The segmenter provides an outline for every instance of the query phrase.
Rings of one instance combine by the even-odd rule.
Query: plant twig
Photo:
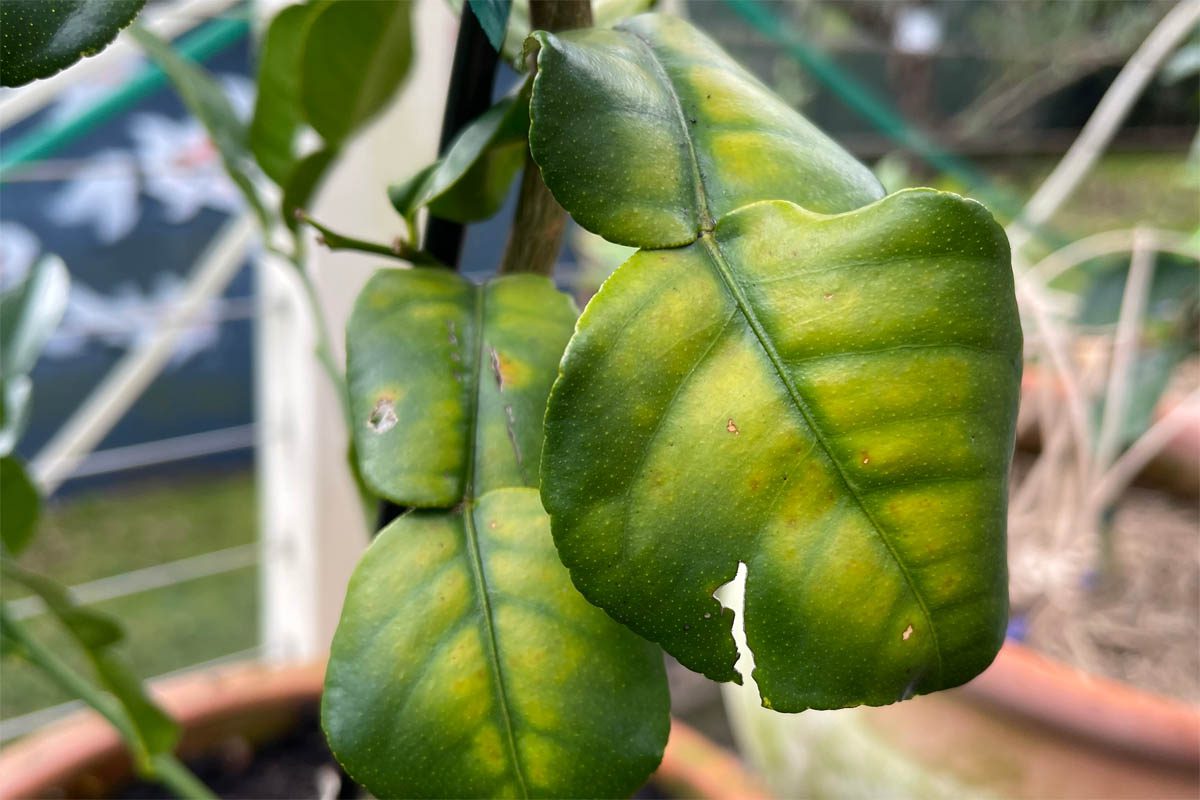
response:
[[[1129,394],[1131,376],[1141,334],[1147,302],[1154,274],[1155,254],[1145,237],[1138,230],[1134,236],[1132,255],[1113,342],[1113,350],[1104,400],[1104,407],[1092,466],[1091,479],[1096,480],[1108,468],[1116,457],[1121,444],[1121,436]]]
[[[1043,286],[1047,286],[1062,275],[1075,267],[1092,259],[1129,252],[1133,249],[1135,236],[1140,236],[1146,246],[1160,253],[1169,253],[1192,259],[1200,259],[1200,253],[1186,235],[1170,230],[1140,227],[1135,229],[1121,229],[1102,232],[1077,240],[1043,258],[1028,270],[1028,276]]]
[[[565,229],[566,213],[557,202],[543,181],[540,170],[527,148],[525,165],[512,232],[499,268],[501,274],[525,272],[550,276],[553,272]],[[592,26],[591,0],[530,0],[530,17],[533,30],[557,31]]]
[[[1197,415],[1200,410],[1200,390],[1195,390],[1183,401],[1155,423],[1109,467],[1106,473],[1092,486],[1089,501],[1092,513],[1098,514],[1115,503],[1119,496],[1142,470],[1166,445],[1180,433],[1196,423]]]
[[[295,218],[317,230],[320,235],[320,243],[332,250],[350,250],[381,255],[422,266],[444,266],[428,253],[413,247],[402,239],[398,237],[389,245],[357,238],[336,232],[315,220],[302,210],[297,209]]]
[[[1090,462],[1091,439],[1089,429],[1087,405],[1077,372],[1072,362],[1064,333],[1046,310],[1040,287],[1025,278],[1026,270],[1018,253],[1014,249],[1013,254],[1016,292],[1019,305],[1022,311],[1028,313],[1040,337],[1041,343],[1053,372],[1061,383],[1065,394],[1067,417],[1073,437],[1075,453],[1075,463],[1081,480],[1085,480]]]
[[[174,754],[165,753],[156,755],[151,758],[154,771],[153,779],[167,788],[179,797],[199,800],[216,797]]]

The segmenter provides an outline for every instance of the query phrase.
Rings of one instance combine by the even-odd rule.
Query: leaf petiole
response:
[[[349,250],[375,254],[406,261],[418,266],[446,266],[425,251],[414,247],[398,236],[390,245],[361,239],[336,232],[314,219],[301,209],[295,211],[296,219],[314,228],[320,235],[320,243],[332,250]]]

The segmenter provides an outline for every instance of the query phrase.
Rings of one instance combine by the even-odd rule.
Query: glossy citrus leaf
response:
[[[389,199],[414,230],[416,214],[423,207],[428,206],[432,214],[440,218],[464,223],[489,218],[497,212],[503,203],[514,178],[524,165],[528,125],[528,93],[522,90],[516,97],[503,99],[475,120],[458,136],[445,156],[407,181],[389,187]]]
[[[1007,613],[1005,550],[1006,487],[1020,377],[1021,339],[1006,237],[983,207],[953,195],[914,189],[854,211],[826,217],[779,200],[754,204],[723,217],[713,231],[687,247],[638,253],[616,271],[589,305],[569,346],[547,410],[541,489],[560,554],[582,594],[692,668],[718,680],[737,680],[731,614],[712,597],[744,561],[748,568],[745,627],[764,704],[783,711],[882,703],[961,684],[986,667],[1002,643]]]
[[[669,701],[660,652],[581,598],[558,560],[536,489],[501,489],[452,511],[415,511],[397,520],[375,539],[352,577],[328,667],[321,717],[333,751],[350,775],[378,797],[613,797],[630,795],[658,764],[667,738]]]
[[[416,230],[416,213],[422,206],[421,199],[430,177],[434,172],[442,168],[444,162],[442,158],[421,168],[418,172],[403,180],[389,185],[387,192],[389,200],[394,208],[404,217],[410,230]]]
[[[10,455],[0,456],[0,540],[8,553],[18,555],[25,549],[33,537],[40,512],[40,496],[20,460]]]
[[[647,14],[619,24],[613,30],[589,29],[556,34],[536,32],[530,42],[539,49],[531,107],[530,148],[548,187],[579,224],[613,242],[642,247],[674,247],[692,242],[724,214],[757,200],[788,200],[821,214],[848,211],[878,199],[883,192],[873,174],[733,61],[709,39],[678,18]]]
[[[113,41],[121,29],[130,24],[144,4],[146,0],[5,0],[0,6],[0,86],[13,87],[53,75],[87,56],[95,55]]]
[[[330,145],[338,144],[381,111],[405,80],[412,58],[411,23],[412,2],[334,2],[326,5],[310,23],[300,64],[300,101],[306,120]]]
[[[541,426],[548,392],[577,314],[573,302],[542,276],[504,276],[481,287],[445,269],[381,269],[361,291],[347,329],[347,376],[355,425],[353,435],[366,485],[381,496],[405,506],[450,508],[462,500],[474,469],[476,494],[507,486],[536,486],[542,439]]]
[[[296,162],[283,185],[283,195],[281,201],[281,211],[285,225],[294,230],[299,224],[296,214],[308,206],[330,167],[341,152],[335,149],[324,148],[308,154]]]
[[[329,3],[320,2],[290,6],[283,9],[272,19],[263,40],[259,58],[255,111],[249,128],[249,146],[263,172],[279,186],[285,186],[297,161],[296,148],[298,134],[306,124],[301,110],[300,95],[300,71],[304,42],[313,18]]]

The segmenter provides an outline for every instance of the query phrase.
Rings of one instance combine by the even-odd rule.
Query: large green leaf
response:
[[[295,229],[299,223],[297,212],[305,209],[319,187],[329,168],[339,155],[339,151],[335,149],[323,148],[308,154],[299,160],[289,174],[285,183],[281,204],[283,220],[289,228]]]
[[[465,497],[473,468],[476,494],[507,486],[536,486],[542,438],[541,427],[546,398],[577,313],[571,300],[543,277],[509,275],[479,287],[447,269],[379,270],[360,294],[347,331],[347,375],[355,423],[353,435],[365,482],[374,492],[404,506],[451,508]]]
[[[628,797],[658,764],[668,734],[669,702],[660,652],[580,597],[556,556],[546,517],[535,489],[501,489],[454,511],[415,511],[391,524],[373,543],[352,578],[341,622],[332,646],[323,705],[323,722],[334,752],[351,775],[379,797]]]
[[[415,229],[416,213],[427,205],[432,214],[440,218],[466,223],[491,217],[500,209],[514,178],[525,163],[526,135],[529,127],[527,90],[514,97],[502,100],[474,121],[458,136],[445,156],[404,182],[389,187],[389,197],[394,207],[408,222],[410,229]]]
[[[882,189],[870,172],[729,58],[712,41],[681,20],[648,13],[617,25],[614,30],[590,29],[557,34],[536,32],[532,39],[540,49],[531,106],[530,147],[549,189],[581,225],[613,242],[643,247],[674,247],[692,242],[725,214],[748,203],[768,199],[789,200],[816,212],[833,213],[854,209],[882,197]]]
[[[304,44],[311,22],[328,2],[285,7],[272,20],[263,39],[259,62],[255,111],[249,129],[249,146],[264,173],[280,186],[285,186],[296,164],[296,138],[305,124],[300,101],[301,88],[300,73]]]
[[[541,490],[561,556],[582,594],[683,662],[717,680],[737,680],[731,616],[712,595],[746,563],[745,627],[765,705],[784,711],[884,703],[960,684],[984,669],[1001,645],[1007,613],[1005,550],[1006,477],[1011,453],[1020,373],[1021,339],[1005,234],[982,206],[950,194],[914,189],[854,211],[825,217],[780,200],[755,204],[722,217],[712,233],[681,249],[638,252],[611,277],[588,307],[568,348],[547,412]]]
[[[146,0],[5,0],[0,5],[0,85],[7,87],[20,86],[34,80],[48,77],[70,66],[82,58],[100,52],[133,20]]]
[[[250,158],[247,129],[241,122],[219,84],[200,66],[176,52],[170,44],[144,28],[135,25],[129,31],[149,57],[164,72],[187,109],[204,127],[221,157],[225,171],[237,187],[264,228],[269,228],[270,221],[246,168]]]
[[[573,303],[545,278],[528,275],[502,277],[480,287],[445,269],[380,270],[363,289],[347,330],[348,372],[362,472],[372,487],[401,505],[437,507],[408,513],[379,534],[354,573],[331,653],[321,716],[333,750],[347,771],[378,797],[556,797],[628,795],[657,765],[667,737],[669,701],[660,652],[581,598],[558,559],[535,486],[546,398],[576,315]]]
[[[32,539],[35,532],[41,504],[39,493],[29,477],[21,461],[10,455],[4,455],[0,460],[0,541],[8,553],[16,555],[23,551]]]
[[[407,74],[412,57],[411,2],[333,2],[323,8],[310,24],[300,64],[301,106],[309,123],[331,145],[336,145],[381,111],[399,88]]]

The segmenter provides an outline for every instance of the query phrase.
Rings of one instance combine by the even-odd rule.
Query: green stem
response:
[[[380,255],[422,266],[444,266],[427,252],[413,247],[398,237],[391,245],[365,240],[338,233],[313,219],[304,212],[297,209],[297,218],[317,230],[321,236],[320,242],[332,250],[350,250]]]
[[[12,617],[5,608],[0,607],[0,634],[17,646],[19,654],[67,693],[79,699],[106,719],[118,732],[132,753],[137,751],[140,738],[128,717],[118,703],[87,680],[34,637],[24,625]],[[158,781],[182,798],[210,798],[215,797],[188,769],[171,754],[158,754],[150,758],[149,768],[140,770],[146,778]]]
[[[175,756],[169,752],[151,757],[154,771],[153,779],[160,783],[181,798],[189,798],[204,799],[215,798],[214,794],[196,777],[194,773]]]

